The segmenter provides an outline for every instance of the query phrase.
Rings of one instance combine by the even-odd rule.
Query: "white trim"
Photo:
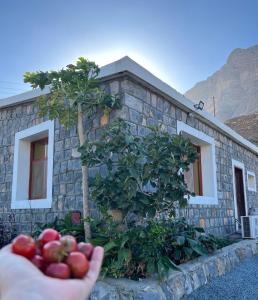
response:
[[[138,64],[127,56],[126,56],[118,60],[105,66],[101,67],[99,77],[100,79],[106,77],[113,76],[124,72],[128,72],[134,75],[148,84],[159,90],[170,97],[170,101],[175,102],[176,105],[181,104],[187,110],[192,112],[206,123],[216,128],[221,132],[228,136],[238,143],[255,153],[258,154],[258,147],[247,140],[212,115],[205,111],[196,111],[194,108],[194,103],[171,87],[167,84],[155,76],[150,72]],[[3,107],[16,104],[20,102],[28,101],[30,99],[43,95],[50,93],[49,87],[42,91],[38,89],[25,93],[4,99],[0,99],[0,108]]]
[[[29,128],[19,132],[15,135],[14,158],[13,171],[12,192],[11,209],[50,208],[52,204],[52,179],[53,175],[54,141],[54,121],[47,121],[37,125]],[[30,142],[37,139],[47,135],[48,137],[48,160],[47,191],[47,195],[46,199],[28,200],[28,188],[29,168]],[[23,176],[22,181],[25,186],[24,188],[19,186],[19,179]]]
[[[0,108],[13,105],[31,100],[37,97],[48,94],[50,93],[50,89],[51,88],[47,87],[46,88],[42,90],[38,88],[13,96],[6,98],[0,99]]]
[[[249,171],[247,171],[247,183],[248,191],[255,192],[257,191],[257,187],[256,178],[255,172]],[[249,187],[249,183],[248,176],[252,176],[254,179],[255,184],[254,188],[250,186]]]
[[[235,209],[235,219],[239,220],[238,219],[238,215],[237,200],[236,194],[235,179],[235,167],[240,169],[242,170],[243,178],[244,194],[244,198],[246,214],[248,217],[248,213],[247,198],[246,191],[245,174],[245,168],[244,163],[241,162],[236,160],[232,159],[232,169],[233,187],[234,207]],[[240,229],[239,228],[238,222],[236,222],[236,230]]]
[[[211,137],[201,131],[198,130],[192,127],[181,121],[177,121],[177,133],[184,132],[188,134],[193,137],[198,138],[196,139],[201,140],[209,144],[215,144],[214,138]]]
[[[177,121],[177,133],[182,132],[193,141],[195,141],[199,144],[201,144],[201,155],[202,163],[203,169],[202,167],[203,183],[203,190],[204,196],[200,196],[190,197],[189,204],[214,205],[218,205],[217,184],[216,166],[215,145],[215,140],[211,137],[181,121]],[[210,168],[207,168],[209,164]]]

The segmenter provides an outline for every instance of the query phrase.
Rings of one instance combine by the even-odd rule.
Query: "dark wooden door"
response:
[[[245,204],[244,188],[243,177],[243,173],[241,169],[237,168],[235,168],[235,183],[236,197],[237,203],[238,217],[240,220],[240,216],[244,216],[246,215]]]

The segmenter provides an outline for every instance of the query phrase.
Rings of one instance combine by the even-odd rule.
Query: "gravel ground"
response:
[[[198,289],[186,298],[188,300],[210,300],[214,299],[218,300],[223,299],[227,300],[230,299],[253,300],[258,300],[258,255],[255,256],[246,260],[240,264],[229,273],[223,276],[218,277],[213,280],[208,284]]]

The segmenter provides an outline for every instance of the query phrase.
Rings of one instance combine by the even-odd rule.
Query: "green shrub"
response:
[[[184,172],[189,170],[189,166],[197,157],[197,152],[189,140],[180,135],[171,135],[157,128],[149,128],[149,134],[143,137],[135,136],[130,132],[130,126],[124,121],[120,120],[113,123],[104,131],[102,136],[98,141],[85,143],[80,149],[82,163],[88,167],[105,167],[106,171],[105,175],[98,174],[90,181],[90,191],[92,200],[98,205],[101,210],[118,209],[122,211],[124,216],[133,213],[140,217],[154,217],[158,214],[164,213],[170,216],[175,216],[175,211],[177,207],[186,207],[188,196],[193,195],[188,189],[184,179]]]
[[[188,261],[202,255],[206,255],[231,243],[228,239],[216,237],[212,235],[207,235],[202,228],[187,224],[186,220],[182,219],[156,220],[150,220],[145,223],[140,225],[132,224],[127,226],[113,222],[111,217],[106,216],[100,220],[91,220],[92,237],[91,242],[95,245],[103,246],[105,250],[105,257],[102,269],[102,275],[118,278],[124,277],[134,279],[144,278],[156,274],[161,278],[166,275],[169,270],[174,269],[180,270],[180,264]],[[62,234],[73,234],[79,242],[84,240],[84,232],[83,223],[79,225],[72,225],[70,214],[67,214],[64,220],[60,219],[56,219],[53,223],[49,223],[42,225],[38,224],[37,228],[34,232],[34,236],[38,236],[41,231],[46,228],[53,228],[57,230]]]
[[[190,260],[200,255],[205,255],[217,249],[217,245],[213,236],[205,235],[203,228],[191,226],[183,219],[180,220],[154,221],[147,221],[145,225],[137,225],[127,228],[122,227],[122,225],[116,224],[111,221],[108,223],[98,223],[93,230],[93,237],[92,242],[97,245],[102,245],[105,249],[105,259],[103,267],[103,274],[114,277],[124,277],[136,279],[148,276],[157,273],[161,278],[171,269],[177,269],[179,264]]]
[[[228,240],[205,234],[202,228],[189,225],[184,219],[155,220],[149,220],[144,224],[138,225],[134,224],[127,227],[122,224],[118,224],[112,221],[111,217],[106,217],[100,220],[91,220],[92,237],[91,242],[95,245],[103,246],[105,250],[105,257],[102,269],[102,275],[118,278],[124,277],[134,279],[144,278],[158,273],[160,278],[166,275],[170,269],[176,269],[180,270],[180,264],[188,261],[201,255],[206,255],[213,252],[213,251],[229,244]],[[83,241],[84,236],[83,225],[72,225],[69,213],[64,220],[57,219],[52,223],[41,225],[40,224],[33,234],[36,236],[44,229],[49,227],[54,228],[62,234],[71,234],[75,236],[78,241]]]

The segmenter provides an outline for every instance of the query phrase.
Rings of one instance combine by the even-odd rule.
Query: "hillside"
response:
[[[242,115],[251,113],[258,110],[258,45],[256,45],[246,49],[235,49],[229,56],[225,65],[219,70],[205,80],[198,83],[192,88],[186,92],[186,96],[195,102],[199,102],[199,100],[205,101],[205,109],[212,113],[213,113],[213,103],[212,98],[214,95],[216,110],[216,116],[223,121]]]

